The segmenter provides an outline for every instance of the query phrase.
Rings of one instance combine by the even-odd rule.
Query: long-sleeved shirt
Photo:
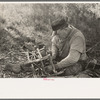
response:
[[[52,53],[53,59],[57,59],[55,58],[58,57],[58,54],[60,58],[61,56],[62,60],[61,61],[57,63],[57,66],[60,68],[66,67],[72,65],[80,60],[85,60],[87,58],[86,53],[86,46],[85,39],[82,33],[77,29],[73,27],[70,27],[69,30],[71,31],[66,31],[68,30],[64,29],[63,28],[64,32],[66,32],[65,37],[66,37],[64,41],[64,39],[61,39],[59,36],[59,34],[55,35],[52,39]],[[67,35],[69,34],[73,34],[72,35],[68,41],[65,40],[68,38]],[[70,32],[74,31],[73,32],[73,33]],[[77,30],[75,31],[72,30]]]

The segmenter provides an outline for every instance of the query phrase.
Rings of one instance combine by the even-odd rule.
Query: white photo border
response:
[[[0,99],[48,99],[46,98],[51,99],[99,99],[100,97],[100,79],[98,78],[65,78],[48,78],[51,80],[45,80],[42,78],[13,78],[6,78],[2,79],[1,77],[0,82]],[[60,1],[54,2],[53,1],[47,2],[42,1],[40,2],[0,2],[1,3],[66,3],[64,2]],[[100,2],[90,1],[85,2],[83,1],[74,1],[72,2],[68,1],[67,3],[98,3]]]

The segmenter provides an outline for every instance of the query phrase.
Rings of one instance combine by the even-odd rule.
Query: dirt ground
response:
[[[21,72],[18,74],[16,74],[12,72],[8,71],[4,71],[5,65],[8,63],[16,64],[23,63],[27,61],[27,57],[25,53],[21,53],[24,52],[23,45],[24,42],[22,38],[18,38],[20,37],[16,35],[16,37],[11,37],[12,35],[8,32],[5,30],[3,30],[1,34],[0,32],[0,78],[32,78],[36,77],[40,78],[42,76],[36,75],[38,76],[34,76],[32,72]],[[60,77],[64,78],[62,77],[67,78],[87,78],[96,77],[100,77],[100,70],[94,70],[96,71],[88,69],[84,71],[79,73],[78,75],[73,75],[75,76],[71,75],[70,76],[50,75],[52,76],[48,75],[43,77],[53,77],[57,78],[57,77],[59,78]],[[98,64],[100,60],[99,56],[100,54],[100,52],[95,50],[91,52],[90,51],[88,55],[93,55],[89,57],[91,58],[93,57],[96,58],[98,60]]]

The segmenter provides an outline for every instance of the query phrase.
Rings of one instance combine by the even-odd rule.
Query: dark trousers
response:
[[[71,66],[67,67],[64,73],[65,76],[76,75],[84,70],[83,66],[79,63],[77,63]]]
[[[66,67],[66,71],[65,69],[64,74],[65,76],[76,75],[83,71],[83,69],[84,71],[87,64],[87,61],[78,61],[76,64]],[[62,58],[58,56],[56,59],[57,62],[59,62],[63,59]]]

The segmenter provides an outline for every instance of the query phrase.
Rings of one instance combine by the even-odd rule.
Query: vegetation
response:
[[[87,49],[91,47],[100,41],[99,39],[100,35],[100,14],[99,16],[100,4],[98,3],[37,3],[39,4],[33,3],[12,3],[14,4],[8,3],[1,3],[0,6],[0,13],[2,18],[6,21],[5,26],[6,27],[8,27],[8,29],[9,30],[0,32],[0,58],[4,58],[3,60],[1,59],[0,62],[2,67],[6,62],[12,62],[12,57],[13,59],[13,63],[17,63],[21,61],[25,61],[26,59],[23,54],[22,56],[17,54],[16,56],[16,53],[21,51],[25,40],[26,42],[28,37],[29,38],[34,42],[35,39],[36,43],[42,42],[44,44],[48,47],[50,46],[51,35],[52,31],[51,26],[51,22],[61,16],[68,16],[69,18],[69,23],[71,24],[82,31],[86,39]],[[96,58],[99,62],[100,58],[100,45],[98,44],[97,46],[90,51],[88,52],[88,56],[94,58]],[[8,53],[12,51],[14,52],[12,53]]]

